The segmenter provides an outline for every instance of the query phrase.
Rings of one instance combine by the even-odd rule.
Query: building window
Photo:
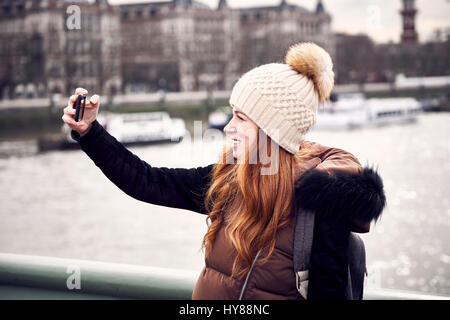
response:
[[[9,15],[11,12],[11,7],[8,5],[4,5],[3,8],[3,13],[7,15]]]
[[[24,12],[25,8],[25,5],[22,3],[21,3],[17,5],[17,12],[20,13]]]

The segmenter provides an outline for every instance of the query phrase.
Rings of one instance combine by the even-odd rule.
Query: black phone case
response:
[[[86,97],[82,95],[78,95],[77,100],[75,103],[76,112],[75,115],[75,121],[78,122],[83,119],[85,106]],[[81,112],[81,118],[80,115],[80,110]]]

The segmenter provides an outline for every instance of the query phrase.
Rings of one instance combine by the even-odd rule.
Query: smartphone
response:
[[[86,96],[79,94],[76,101],[74,107],[76,110],[75,117],[75,121],[78,122],[83,119],[84,115],[85,106],[86,102]],[[80,117],[80,113],[81,111],[81,115]]]

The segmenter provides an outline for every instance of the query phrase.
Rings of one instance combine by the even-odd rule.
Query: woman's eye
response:
[[[245,120],[243,118],[238,115],[237,114],[237,118],[241,120]]]

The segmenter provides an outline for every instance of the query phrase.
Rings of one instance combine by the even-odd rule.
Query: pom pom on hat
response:
[[[331,57],[324,49],[313,43],[300,43],[290,47],[285,58],[285,63],[291,66],[295,70],[312,80],[315,88],[318,93],[320,103],[326,100],[330,97],[334,84],[334,78],[333,65]]]

